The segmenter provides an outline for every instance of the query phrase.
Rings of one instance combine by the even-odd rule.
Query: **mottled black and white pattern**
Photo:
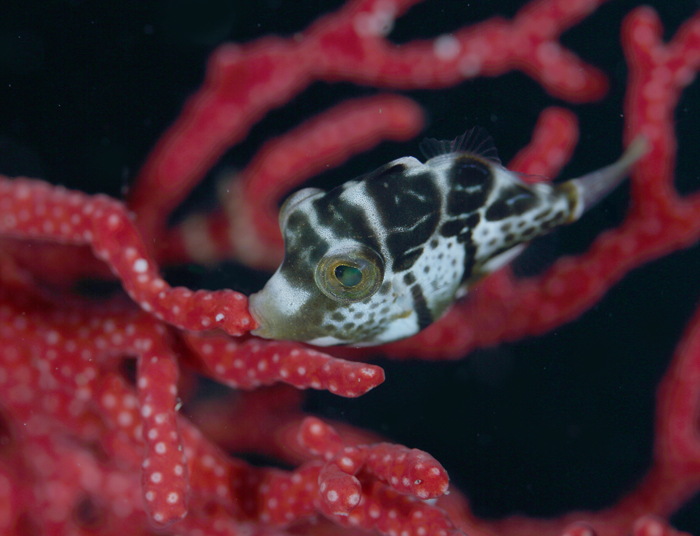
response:
[[[490,137],[478,128],[451,142],[425,140],[420,147],[429,159],[423,164],[413,157],[401,158],[326,193],[313,188],[294,193],[281,210],[280,223],[285,243],[284,262],[262,290],[250,297],[251,313],[261,327],[252,333],[267,338],[305,341],[317,345],[351,344],[359,346],[380,344],[411,336],[441,317],[458,296],[474,282],[512,260],[528,241],[575,219],[618,184],[645,150],[645,141],[637,140],[617,163],[585,176],[556,185],[523,183],[518,174],[502,167]]]

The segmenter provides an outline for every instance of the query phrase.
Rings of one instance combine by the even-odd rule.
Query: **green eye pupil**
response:
[[[328,299],[344,304],[349,304],[366,300],[377,292],[383,283],[384,271],[384,262],[381,256],[372,249],[359,244],[334,247],[320,259],[314,270],[314,281],[317,287]]]
[[[343,265],[338,265],[334,271],[335,275],[339,283],[345,287],[353,287],[359,284],[362,280],[362,273],[360,269],[351,266]]]

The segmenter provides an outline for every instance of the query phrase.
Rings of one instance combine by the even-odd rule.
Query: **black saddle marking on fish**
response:
[[[476,262],[477,248],[472,239],[472,233],[470,229],[467,237],[465,237],[464,246],[465,251],[464,264],[464,269],[461,281],[462,284],[472,277]]]
[[[531,190],[523,186],[517,185],[512,185],[503,189],[499,196],[486,211],[485,216],[488,221],[499,221],[508,217],[522,215],[533,207],[538,203],[538,198]]]
[[[283,263],[292,266],[307,262],[302,258],[306,255],[311,263],[318,263],[323,256],[330,248],[330,244],[321,236],[317,232],[311,224],[308,216],[302,212],[297,211],[291,214],[288,219],[285,231],[285,239],[291,244],[304,244],[309,246],[301,247],[294,247],[286,248]],[[299,278],[295,278],[294,283],[305,289],[313,290],[315,286],[313,278],[309,279],[303,274],[299,274]]]
[[[464,234],[466,230],[471,230],[479,223],[481,218],[479,213],[475,212],[464,217],[448,221],[442,225],[439,232],[444,238],[458,237],[458,242],[463,242],[466,240],[460,237]]]
[[[492,171],[479,159],[469,156],[464,156],[457,159],[449,175],[449,183],[451,187],[447,200],[447,212],[451,215],[457,215],[472,212],[484,206],[493,185]]]
[[[402,162],[391,162],[366,175],[361,179],[366,180],[379,180],[387,178],[394,178],[404,176],[409,168]]]
[[[432,314],[428,306],[420,284],[417,283],[410,287],[414,307],[417,317],[419,330],[425,329],[427,327],[434,321]]]
[[[429,173],[422,173],[406,177],[387,177],[383,175],[377,179],[373,177],[366,182],[366,190],[375,202],[377,211],[386,233],[386,243],[387,249],[396,266],[401,266],[403,270],[410,268],[419,256],[416,251],[431,238],[440,220],[440,212],[435,208],[440,206],[440,194]]]
[[[423,254],[424,248],[421,247],[410,252],[402,255],[395,259],[393,267],[394,272],[398,273],[409,269],[413,266],[418,259]]]
[[[368,219],[366,212],[362,207],[349,203],[341,198],[345,190],[342,186],[334,189],[312,202],[319,222],[323,226],[332,230],[334,235],[339,238],[345,238],[364,243],[376,251],[381,251],[380,244],[375,235],[375,231]]]

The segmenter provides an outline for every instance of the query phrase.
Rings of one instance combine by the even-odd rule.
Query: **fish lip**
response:
[[[254,329],[250,333],[258,337],[269,338],[269,334],[271,330],[271,323],[260,312],[260,299],[261,301],[260,293],[254,293],[249,298],[249,311],[254,320],[258,324],[258,328]]]

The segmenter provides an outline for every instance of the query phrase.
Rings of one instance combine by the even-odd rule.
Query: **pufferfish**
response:
[[[513,260],[531,240],[559,226],[573,222],[620,183],[647,148],[644,138],[636,138],[616,163],[581,177],[557,184],[524,182],[521,174],[506,169],[499,160],[492,138],[478,127],[450,142],[426,139],[419,145],[427,160],[424,164],[412,156],[398,159],[327,192],[316,188],[305,188],[291,195],[282,206],[278,217],[285,248],[283,262],[261,291],[250,296],[250,312],[260,327],[251,333],[269,339],[302,341],[319,346],[339,345],[368,346],[386,343],[414,335],[441,317],[476,281]]]

